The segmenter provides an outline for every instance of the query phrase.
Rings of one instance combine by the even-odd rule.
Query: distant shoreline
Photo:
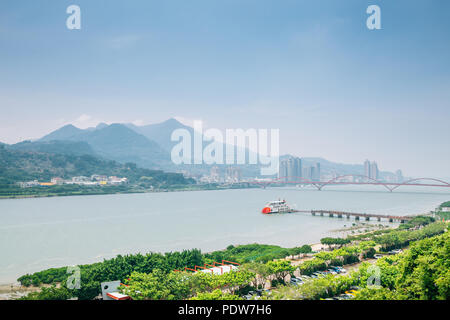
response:
[[[0,200],[20,199],[43,198],[65,197],[84,196],[99,196],[103,195],[126,194],[144,194],[153,193],[176,192],[203,191],[217,191],[221,190],[244,189],[256,189],[249,187],[233,187],[235,188],[221,187],[214,188],[208,187],[203,188],[199,188],[185,189],[182,188],[178,189],[164,189],[148,191],[128,191],[97,193],[85,193],[63,194],[52,194],[32,195],[34,194],[26,195],[18,195],[4,196],[0,196]]]

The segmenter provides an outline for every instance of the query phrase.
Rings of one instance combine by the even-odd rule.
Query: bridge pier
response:
[[[405,223],[409,221],[413,217],[409,216],[401,216],[385,215],[381,215],[362,213],[355,213],[340,211],[318,210],[311,210],[311,215],[315,216],[319,215],[323,217],[323,216],[328,215],[328,217],[334,217],[343,218],[344,214],[348,220],[353,216],[354,217],[357,222],[361,220],[370,221],[372,217],[373,219],[377,219],[377,221],[381,221],[382,219],[386,219],[390,222],[396,222]],[[306,211],[298,211],[301,212],[308,212]]]

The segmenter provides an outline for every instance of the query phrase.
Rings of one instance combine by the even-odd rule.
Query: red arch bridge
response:
[[[418,178],[412,179],[399,183],[380,181],[364,175],[358,175],[352,174],[350,175],[345,175],[334,178],[328,181],[318,181],[310,180],[300,177],[282,177],[270,180],[255,180],[247,182],[250,184],[256,184],[265,187],[272,185],[288,184],[303,185],[311,185],[315,187],[319,190],[322,190],[325,186],[332,185],[379,185],[384,187],[391,192],[402,186],[438,187],[446,188],[450,188],[450,183],[445,181],[433,178]],[[348,181],[350,178],[359,178],[359,181]]]

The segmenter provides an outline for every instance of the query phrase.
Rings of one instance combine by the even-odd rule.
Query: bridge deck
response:
[[[320,210],[312,210],[308,211],[304,210],[296,210],[296,212],[308,212],[313,214],[314,215],[319,214],[323,215],[324,214],[340,216],[345,216],[349,217],[351,216],[355,217],[372,218],[393,220],[408,221],[414,218],[415,217],[409,216],[398,216],[394,215],[374,214],[362,213],[348,212],[342,211]]]

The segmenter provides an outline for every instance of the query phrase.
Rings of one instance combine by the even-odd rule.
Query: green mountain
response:
[[[56,140],[52,141],[26,141],[22,142],[12,145],[6,147],[12,150],[38,152],[58,154],[79,155],[91,155],[95,156],[96,154],[92,148],[88,143],[79,141],[61,141]]]
[[[178,129],[184,129],[188,131],[193,139],[194,135],[194,129],[183,124],[175,119],[172,118],[161,123],[139,126],[132,124],[126,124],[126,126],[135,131],[156,142],[169,153],[175,145],[179,143],[178,141],[171,141],[172,132]],[[169,166],[173,170],[185,170],[195,174],[209,174],[211,169],[212,165],[202,164],[182,165],[174,166],[176,165]],[[241,169],[243,176],[252,177],[258,176],[260,173],[259,165],[238,165]],[[221,165],[217,165],[222,174],[225,174],[226,168],[231,165],[223,164]],[[248,158],[250,151],[246,148],[241,149],[246,155]],[[222,148],[224,151],[224,163],[225,161],[225,151],[226,145],[221,143]],[[208,142],[203,142],[203,148],[210,143]],[[236,152],[234,157],[236,162],[238,152]],[[192,147],[192,160],[194,156]]]
[[[71,138],[78,135],[83,133],[83,130],[76,127],[70,124],[62,127],[39,139],[39,141],[44,142],[44,141],[63,140],[71,140]]]
[[[52,140],[63,140],[83,142],[87,143],[96,154],[105,158],[118,161],[123,163],[128,162],[133,162],[142,167],[155,169],[166,168],[171,164],[169,153],[160,147],[157,143],[134,131],[122,124],[112,124],[108,126],[103,124],[93,129],[82,130],[69,125],[59,129],[51,133],[39,140],[41,142]]]
[[[58,154],[29,151],[25,151],[13,150],[4,146],[0,146],[0,184],[9,184],[21,181],[28,181],[33,180],[48,181],[53,177],[70,178],[74,176],[89,176],[96,174],[111,176],[127,177],[131,183],[143,180],[150,181],[155,184],[187,184],[192,182],[184,178],[183,175],[175,173],[168,173],[158,170],[153,170],[140,168],[132,163],[121,164],[115,161],[107,160],[103,160],[90,155],[80,155]]]
[[[126,126],[138,133],[159,144],[165,150],[170,153],[173,146],[179,143],[171,141],[171,133],[177,129],[185,129],[193,136],[194,131],[192,128],[181,123],[175,119],[172,118],[161,123],[147,125],[141,126],[137,126],[133,124],[126,124]]]

